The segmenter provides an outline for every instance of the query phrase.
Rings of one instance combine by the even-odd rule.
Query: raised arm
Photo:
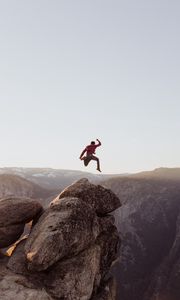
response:
[[[97,146],[101,146],[101,143],[99,139],[96,139],[98,143]]]

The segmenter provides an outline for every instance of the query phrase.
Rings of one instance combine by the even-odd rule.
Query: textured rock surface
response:
[[[99,215],[105,215],[113,211],[119,207],[120,207],[120,201],[118,197],[110,190],[103,187],[99,185],[97,186],[93,184],[92,184],[86,179],[81,179],[68,187],[63,191],[60,194],[51,204],[52,205],[56,203],[59,203],[61,198],[68,197],[77,197],[81,199],[91,206],[97,213]]]
[[[1,253],[0,258],[0,299],[5,300],[12,300],[16,299],[21,300],[49,300],[53,299],[66,300],[115,300],[114,290],[108,279],[111,266],[115,262],[119,245],[119,238],[117,230],[114,224],[114,217],[110,215],[97,215],[94,208],[86,201],[76,197],[68,197],[59,199],[51,206],[38,218],[39,212],[34,219],[35,223],[29,236],[17,242],[9,249],[8,253],[12,253],[10,258]],[[19,224],[7,225],[7,227],[20,225]],[[97,193],[96,197],[101,195]],[[18,216],[21,214],[18,210]]]
[[[0,200],[0,217],[1,215],[0,222],[0,227],[3,227],[14,224],[24,224],[30,221],[38,214],[42,211],[42,207],[40,203],[35,200],[22,198],[23,199],[17,198],[10,198],[6,199]]]
[[[112,216],[108,216],[106,217],[100,218],[99,223],[100,221],[101,227],[101,232],[96,241],[96,244],[100,246],[101,250],[101,260],[100,258],[101,274],[102,278],[104,279],[106,274],[107,274],[112,264],[117,258],[117,254],[120,247],[120,242],[119,235],[115,226],[112,222]]]
[[[115,278],[110,278],[106,281],[108,282],[105,282],[103,287],[102,287],[100,292],[94,296],[91,300],[115,300],[116,298],[116,283],[114,279]],[[121,299],[116,299],[119,300]]]
[[[28,273],[27,266],[27,261],[26,259],[24,247],[26,242],[26,239],[25,239],[21,241],[16,245],[16,246],[13,252],[13,254],[9,259],[7,266],[10,270],[17,274],[26,274]]]
[[[50,271],[45,282],[47,289],[51,295],[60,299],[86,300],[90,299],[93,292],[93,289],[97,289],[100,283],[101,278],[100,267],[100,263],[101,249],[98,245],[93,245],[76,256],[72,258],[61,261]]]
[[[6,247],[10,245],[19,239],[19,238],[23,232],[24,228],[24,224],[18,224],[16,225],[9,225],[4,227],[0,227],[0,248],[2,248]]]
[[[26,253],[30,269],[44,270],[46,269],[60,259],[64,257],[71,256],[77,254],[84,249],[91,243],[94,242],[99,232],[99,225],[98,220],[95,214],[86,203],[79,199],[70,197],[72,198],[62,198],[60,203],[49,208],[41,217],[38,222],[34,227],[25,246]]]
[[[180,186],[179,181],[165,180],[155,180],[151,178],[139,178],[129,177],[110,180],[114,185],[106,185],[112,188],[121,199],[123,204],[122,207],[115,212],[117,226],[122,238],[122,244],[120,250],[120,260],[115,271],[118,281],[118,297],[124,300],[175,300],[180,299],[180,289],[178,292],[178,286],[180,286],[180,282],[178,274],[180,270],[179,266],[179,254],[180,248],[178,245],[179,236],[177,228],[179,226],[177,221],[180,209]]]
[[[105,278],[109,271],[112,263],[114,262],[117,257],[117,248],[119,244],[119,237],[116,228],[112,223],[110,226],[110,218],[106,217],[108,218],[103,218],[103,223],[107,222],[108,223],[98,237],[94,245],[91,246],[81,252],[76,256],[69,259],[63,261],[59,261],[53,269],[49,273],[46,280],[48,289],[52,296],[54,296],[60,299],[66,296],[69,299],[79,299],[86,300],[90,299],[91,295],[97,292],[101,282],[104,282]],[[76,286],[75,290],[72,286]]]
[[[35,300],[33,299],[40,300],[52,300],[51,296],[47,294],[47,293],[43,288],[38,290],[37,286],[34,285],[23,276],[19,275],[6,275],[0,282],[0,299],[5,300],[16,300],[14,299],[23,300]]]

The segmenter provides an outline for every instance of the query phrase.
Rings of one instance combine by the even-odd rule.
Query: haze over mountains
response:
[[[161,299],[180,300],[180,236],[179,232],[180,216],[180,168],[160,168],[153,171],[145,172],[123,176],[123,175],[98,175],[77,171],[45,169],[7,168],[0,168],[0,196],[5,197],[7,195],[35,197],[40,199],[42,203],[46,206],[62,189],[76,180],[85,177],[91,181],[111,189],[120,199],[122,205],[115,213],[116,222],[122,241],[119,256],[119,260],[114,269],[118,282],[118,300],[152,300]]]
[[[119,290],[118,299],[129,300],[180,300],[180,255],[179,257],[180,249],[179,223],[180,215],[180,168],[172,169],[161,168],[150,172],[144,172],[125,177],[114,178],[103,182],[104,186],[112,189],[118,196],[123,204],[122,207],[115,212],[116,221],[119,232],[122,239],[122,245],[120,251],[120,259],[118,265],[115,270],[118,280],[118,288]]]
[[[84,177],[88,179],[93,182],[99,182],[103,180],[101,179],[106,179],[119,175],[114,175],[112,174],[108,175],[98,174],[94,174],[86,172],[79,171],[73,170],[53,169],[51,168],[24,168],[12,167],[9,167],[5,168],[0,168],[0,174],[4,174],[17,175],[22,177],[43,187],[44,188],[53,190],[56,189],[62,189],[73,182]]]

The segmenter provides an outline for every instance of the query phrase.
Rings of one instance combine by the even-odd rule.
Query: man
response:
[[[95,151],[97,147],[101,146],[101,142],[97,139],[96,139],[98,143],[99,144],[95,144],[95,143],[93,140],[90,145],[86,146],[86,147],[82,152],[80,156],[80,159],[84,161],[84,165],[87,166],[91,160],[95,160],[97,163],[97,169],[100,173],[101,172],[100,167],[100,165],[99,158],[93,155],[94,153],[95,155]],[[86,156],[83,155],[86,153]]]

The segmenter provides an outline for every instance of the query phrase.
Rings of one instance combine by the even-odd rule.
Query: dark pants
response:
[[[96,156],[92,155],[88,155],[83,158],[84,162],[84,165],[87,166],[91,160],[95,160],[97,163],[97,169],[100,169],[100,165],[99,160]]]

